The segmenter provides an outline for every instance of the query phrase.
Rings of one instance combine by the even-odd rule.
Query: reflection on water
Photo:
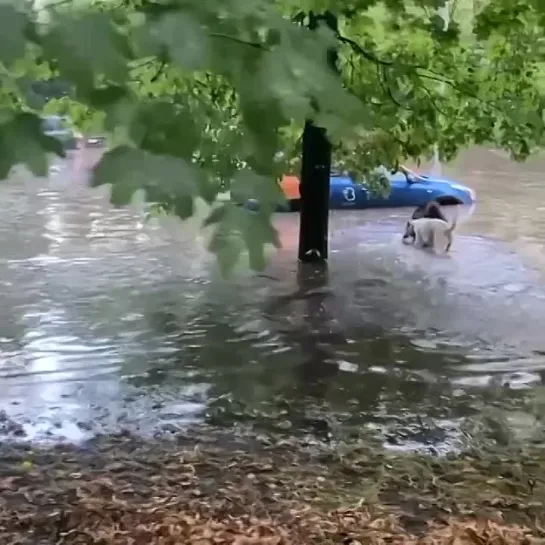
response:
[[[241,273],[231,281],[220,280],[194,220],[182,225],[172,218],[144,223],[142,210],[112,210],[103,193],[86,188],[87,169],[97,151],[84,150],[57,166],[48,180],[29,179],[19,174],[1,188],[5,211],[0,220],[0,378],[0,407],[32,437],[66,436],[74,439],[122,425],[145,432],[168,431],[199,417],[213,423],[249,422],[292,432],[303,431],[325,438],[339,429],[358,434],[364,426],[382,430],[389,444],[433,443],[437,447],[454,435],[459,421],[490,405],[493,391],[516,403],[535,384],[541,384],[545,371],[545,342],[541,325],[545,316],[544,254],[545,220],[540,217],[540,161],[514,166],[496,151],[479,150],[465,154],[443,172],[475,188],[480,199],[474,213],[463,219],[450,258],[440,259],[399,243],[409,209],[333,212],[331,220],[331,263],[329,273],[295,266],[298,216],[284,213],[276,219],[284,245],[265,275]]]

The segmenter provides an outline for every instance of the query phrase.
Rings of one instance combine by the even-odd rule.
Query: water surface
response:
[[[517,166],[496,150],[480,149],[465,153],[443,172],[476,190],[479,201],[473,212],[459,206],[462,220],[450,258],[440,259],[401,244],[400,234],[411,209],[332,212],[330,270],[327,278],[310,268],[299,271],[295,262],[298,220],[295,214],[278,215],[276,221],[284,246],[273,258],[265,276],[241,270],[232,281],[220,280],[196,219],[183,224],[172,218],[145,222],[142,207],[123,210],[110,208],[104,190],[89,190],[85,182],[97,151],[85,150],[58,164],[48,179],[32,179],[19,172],[0,188],[4,210],[0,220],[0,407],[7,415],[0,427],[8,435],[25,433],[30,437],[79,439],[91,433],[126,427],[146,433],[175,430],[189,422],[201,420],[228,425],[238,422],[319,436],[377,429],[391,445],[433,444],[436,448],[453,441],[464,418],[480,413],[499,399],[516,406],[542,382],[545,370],[545,254],[545,220],[539,205],[545,198],[540,158]]]

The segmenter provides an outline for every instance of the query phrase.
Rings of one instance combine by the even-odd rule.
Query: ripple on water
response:
[[[276,411],[286,401],[294,430],[327,407],[327,416],[360,428],[364,424],[384,431],[393,446],[413,444],[445,445],[456,433],[457,423],[471,413],[474,396],[498,376],[513,389],[529,387],[540,379],[543,361],[529,353],[545,349],[541,329],[545,292],[538,276],[501,242],[463,233],[456,239],[451,259],[439,259],[399,243],[406,214],[399,211],[370,211],[332,215],[330,276],[326,287],[298,277],[294,263],[297,216],[286,214],[276,219],[284,244],[265,276],[242,273],[229,281],[219,280],[192,223],[182,227],[171,222],[144,224],[139,210],[111,210],[102,193],[91,193],[69,163],[70,183],[60,165],[53,181],[40,180],[41,188],[10,185],[0,189],[11,204],[0,220],[0,281],[12,288],[0,292],[0,408],[24,423],[27,434],[38,439],[64,436],[74,440],[124,425],[148,434],[168,423],[170,430],[206,415],[208,419],[240,403],[257,423],[260,410]],[[425,413],[436,426],[424,438],[418,419]]]

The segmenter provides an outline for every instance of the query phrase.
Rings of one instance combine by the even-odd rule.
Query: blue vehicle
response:
[[[399,171],[393,174],[385,170],[383,174],[389,178],[391,188],[389,194],[385,197],[373,194],[366,188],[364,184],[354,183],[349,177],[334,173],[330,179],[330,209],[360,209],[386,207],[416,207],[424,204],[433,199],[437,200],[441,205],[472,204],[476,201],[476,193],[470,188],[448,179],[415,173],[402,165]],[[298,211],[300,207],[300,198],[298,188],[298,178],[286,175],[280,184],[287,199],[287,204],[280,206],[278,211]],[[254,209],[258,206],[257,201],[248,201],[247,206]]]
[[[470,188],[448,179],[416,173],[407,168],[402,166],[399,172],[392,174],[385,171],[384,174],[390,179],[390,193],[384,197],[373,194],[362,184],[354,183],[349,177],[335,174],[330,177],[330,209],[358,209],[388,207],[416,207],[424,204],[433,199],[437,200],[441,205],[472,204],[476,201],[476,193]],[[300,199],[288,199],[288,206],[283,207],[284,211],[288,210],[293,211],[298,210],[300,205]]]

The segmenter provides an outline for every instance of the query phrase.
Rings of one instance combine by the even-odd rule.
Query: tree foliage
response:
[[[253,267],[264,266],[263,243],[278,244],[269,216],[282,197],[277,182],[282,173],[297,170],[303,121],[310,118],[325,128],[334,146],[334,164],[360,180],[380,164],[391,168],[407,158],[418,159],[431,153],[436,142],[442,159],[451,159],[462,146],[487,142],[506,148],[518,159],[523,159],[543,140],[543,80],[545,3],[535,0],[450,0],[451,21],[447,30],[438,10],[446,5],[440,0],[194,0],[98,0],[86,2],[59,2],[37,11],[29,3],[0,1],[0,176],[6,177],[12,165],[25,162],[36,174],[45,174],[45,153],[60,152],[55,143],[41,134],[36,104],[27,98],[29,81],[61,81],[69,83],[71,93],[58,94],[47,107],[69,110],[80,126],[100,126],[111,135],[112,146],[93,173],[92,185],[112,184],[111,200],[120,206],[130,202],[136,190],[144,190],[148,200],[184,219],[192,215],[196,197],[213,204],[219,192],[229,189],[240,199],[256,198],[263,204],[259,214],[238,207],[232,202],[216,203],[206,223],[218,225],[211,247],[226,267],[247,247]],[[333,17],[336,25],[307,29],[308,15],[319,13]],[[333,47],[338,51],[338,71],[328,66],[327,57]]]

